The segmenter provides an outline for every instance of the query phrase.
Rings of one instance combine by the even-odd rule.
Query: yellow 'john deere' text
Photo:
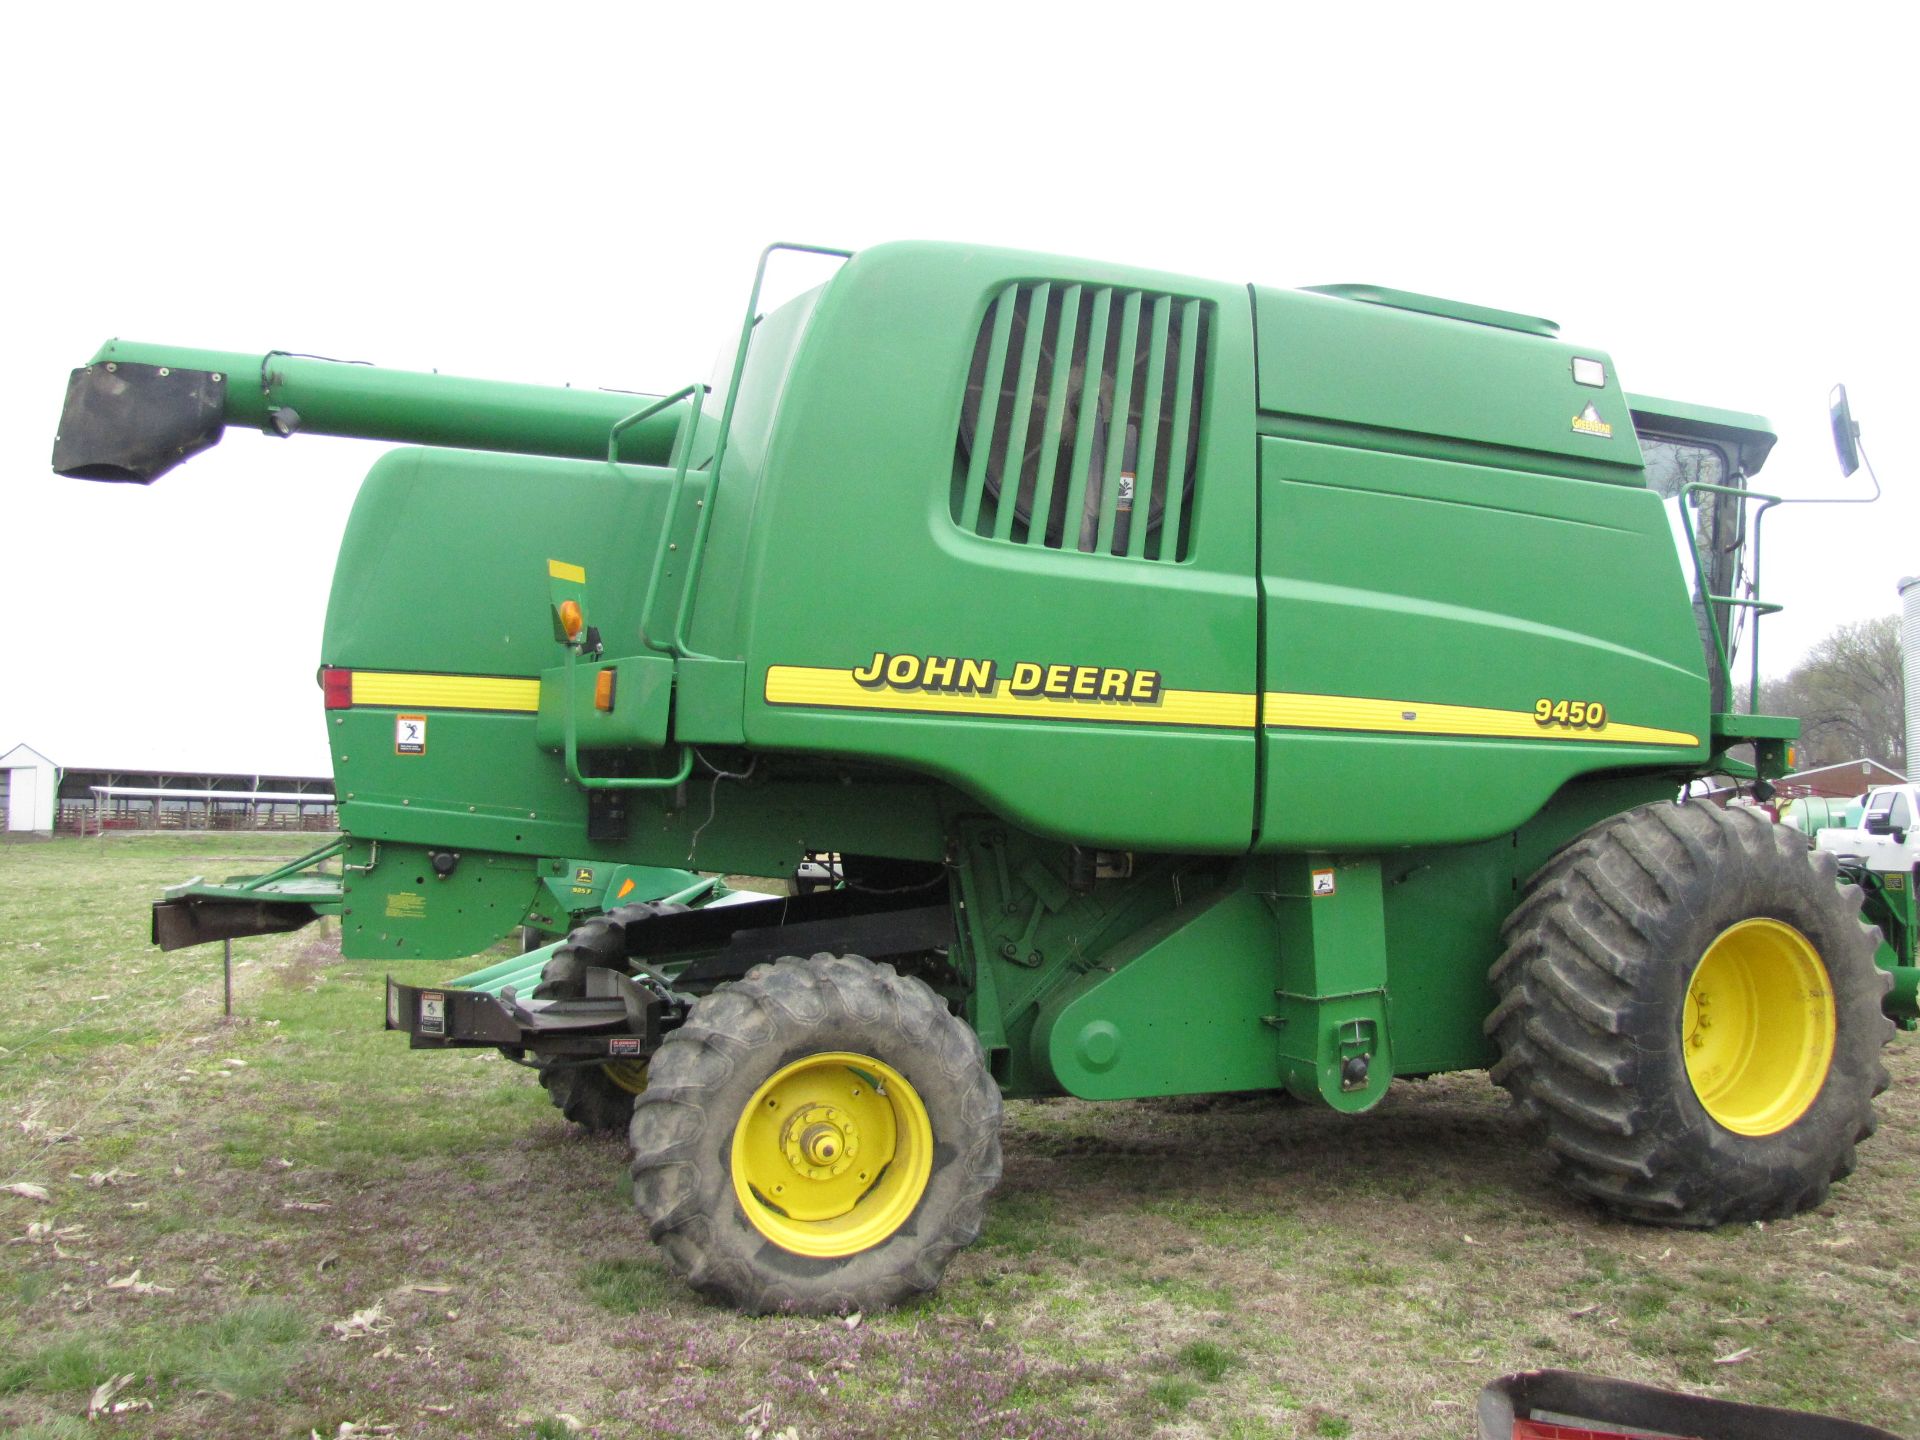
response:
[[[994,661],[961,657],[928,656],[877,651],[869,663],[850,672],[856,683],[867,689],[890,688],[905,691],[923,690],[936,693],[989,694],[995,689],[996,675]]]
[[[1009,696],[1114,701],[1151,705],[1160,699],[1162,686],[1158,670],[1057,663],[1019,661],[1013,665],[1006,686]],[[990,695],[998,692],[1000,676],[995,661],[954,656],[933,656],[877,651],[868,663],[850,672],[855,683],[868,690]]]

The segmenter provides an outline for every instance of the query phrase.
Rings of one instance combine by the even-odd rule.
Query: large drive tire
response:
[[[1889,1083],[1879,1052],[1893,1032],[1880,1007],[1891,977],[1873,963],[1878,933],[1859,922],[1860,890],[1836,884],[1832,856],[1807,852],[1797,833],[1750,812],[1703,803],[1648,805],[1599,824],[1556,854],[1535,877],[1502,933],[1507,948],[1490,975],[1499,1001],[1485,1024],[1501,1055],[1491,1074],[1544,1136],[1563,1184],[1627,1218],[1655,1224],[1700,1227],[1789,1216],[1817,1205],[1854,1164],[1856,1143],[1874,1130],[1872,1099]]]
[[[634,1096],[646,1087],[648,1071],[644,1062],[624,1061],[598,1066],[546,1062],[539,1067],[539,1076],[552,1102],[566,1118],[595,1135],[624,1134],[631,1121]],[[592,967],[626,970],[629,951],[626,927],[657,914],[677,912],[687,907],[646,903],[624,906],[592,917],[573,929],[542,970],[542,981],[533,991],[535,998],[576,998],[584,993],[585,970]]]
[[[951,1256],[979,1236],[987,1196],[999,1180],[1001,1100],[974,1035],[923,982],[859,957],[822,955],[758,966],[740,981],[702,999],[653,1057],[650,1085],[635,1105],[631,1134],[635,1202],[670,1262],[698,1292],[748,1312],[838,1313],[885,1308],[935,1288]]]

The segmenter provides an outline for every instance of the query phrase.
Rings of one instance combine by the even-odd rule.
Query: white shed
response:
[[[0,758],[0,771],[5,774],[6,828],[9,832],[36,832],[48,835],[53,829],[60,770],[54,763],[25,744],[19,744]]]

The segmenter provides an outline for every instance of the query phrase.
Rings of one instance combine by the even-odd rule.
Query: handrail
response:
[[[609,461],[613,462],[613,452],[620,428],[683,398],[692,398],[684,443],[677,439],[676,446],[680,453],[642,605],[639,627],[640,639],[649,649],[666,654],[681,654],[671,639],[667,645],[658,644],[649,633],[649,626],[674,529],[706,395],[710,389],[704,382],[695,382],[617,424],[609,441]]]
[[[853,251],[791,242],[774,242],[761,252],[742,327],[710,467],[711,482],[687,557],[687,568],[671,643],[673,653],[682,658],[709,660],[719,658],[692,650],[686,638],[696,583],[704,558],[704,551],[736,404],[753,333],[758,320],[758,304],[770,258],[777,250],[850,259]]]
[[[619,435],[625,430],[684,398],[688,397],[697,389],[705,389],[703,385],[695,384],[684,387],[670,395],[661,398],[650,405],[630,414],[615,422],[609,431],[607,461],[617,464],[617,443]]]
[[[1781,611],[1785,606],[1756,599],[1760,581],[1761,525],[1767,510],[1785,502],[1783,498],[1738,487],[1691,481],[1681,487],[1678,497],[1680,516],[1694,570],[1696,593],[1702,596],[1717,657],[1730,689],[1733,682],[1731,659],[1716,609],[1717,605],[1739,606],[1754,611],[1748,708],[1750,713],[1758,713],[1760,680],[1759,661],[1759,618]],[[1697,541],[1688,512],[1687,497],[1697,493],[1720,494],[1763,502],[1750,523],[1750,597],[1723,596],[1710,593],[1702,568]]]

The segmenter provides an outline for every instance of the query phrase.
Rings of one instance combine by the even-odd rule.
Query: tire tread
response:
[[[687,1022],[666,1039],[652,1061],[649,1087],[634,1108],[631,1130],[635,1203],[670,1264],[699,1294],[749,1313],[832,1313],[889,1308],[934,1289],[953,1254],[979,1238],[987,1201],[1001,1174],[999,1091],[987,1074],[976,1036],[924,982],[857,956],[823,954],[757,966],[738,982],[696,1004]],[[926,1232],[909,1225],[882,1244],[898,1249],[884,1266],[861,1267],[859,1276],[803,1276],[764,1273],[725,1244],[713,1208],[738,1203],[708,1168],[729,1142],[733,1120],[715,1098],[741,1061],[840,1015],[884,1025],[932,1062],[928,1082],[958,1098],[963,1133],[937,1137],[935,1145],[957,1144],[960,1188]]]
[[[1671,916],[1690,916],[1728,886],[1756,895],[1799,886],[1811,905],[1830,905],[1835,934],[1859,936],[1852,953],[1823,956],[1829,967],[1871,965],[1871,928],[1858,923],[1858,888],[1836,885],[1831,857],[1812,858],[1761,817],[1699,803],[1640,806],[1596,826],[1556,852],[1533,876],[1501,932],[1505,949],[1489,973],[1496,1000],[1484,1026],[1499,1052],[1491,1078],[1510,1092],[1521,1115],[1543,1135],[1562,1184],[1629,1218],[1658,1225],[1705,1227],[1738,1220],[1779,1218],[1824,1202],[1829,1185],[1852,1171],[1856,1144],[1874,1128],[1872,1100],[1888,1083],[1877,1052],[1893,1029],[1877,1012],[1870,1024],[1842,1018],[1843,1045],[1873,1046],[1859,1093],[1826,1135],[1809,1135],[1805,1160],[1759,1194],[1729,1193],[1699,1155],[1698,1137],[1662,1119],[1661,1099],[1640,1089],[1660,1083],[1636,1034],[1648,1025],[1644,994],[1673,958],[1663,955],[1657,933]],[[1837,1049],[1834,1072],[1849,1062]]]

